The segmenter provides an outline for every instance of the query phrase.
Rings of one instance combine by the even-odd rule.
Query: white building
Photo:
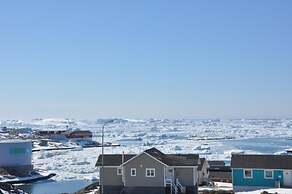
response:
[[[208,183],[209,173],[208,169],[209,167],[208,161],[204,158],[199,158],[198,163],[198,183],[199,185],[203,185]]]

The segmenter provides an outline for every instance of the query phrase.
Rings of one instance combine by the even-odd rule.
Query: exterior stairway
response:
[[[185,189],[181,184],[177,178],[175,181],[173,181],[170,179],[168,180],[167,180],[166,184],[168,189],[166,190],[166,194],[181,194],[185,193]]]

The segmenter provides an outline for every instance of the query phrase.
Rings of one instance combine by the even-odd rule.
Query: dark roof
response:
[[[201,171],[205,162],[206,162],[206,159],[204,158],[199,158],[200,162],[198,164],[198,171]]]
[[[145,152],[152,156],[163,163],[169,166],[193,166],[197,165],[198,160],[199,156],[196,154],[165,154],[155,148],[152,148],[145,151]]]
[[[158,160],[163,163],[169,166],[195,166],[197,165],[199,156],[196,154],[165,154],[155,148],[152,148],[147,150],[143,152],[145,152]],[[118,154],[114,154],[116,155],[104,155],[104,166],[118,166],[122,164],[122,155]],[[125,162],[137,155],[131,155],[125,154],[124,157],[124,162]],[[101,155],[100,155],[96,164],[96,166],[101,166]]]
[[[255,155],[237,154],[233,154],[232,156],[231,163],[231,167],[234,168],[255,168],[274,169],[292,169],[292,155]]]
[[[213,171],[216,172],[214,171],[221,172],[231,172],[232,171],[230,166],[216,166],[218,167],[214,166],[209,168],[209,172]]]
[[[161,161],[169,166],[197,166],[198,164],[198,159],[200,157],[196,154],[165,154],[165,157],[163,161]]]
[[[214,160],[212,161],[208,161],[208,163],[210,167],[217,166],[225,166],[225,162],[223,161],[218,160]]]
[[[114,154],[108,155],[110,154],[105,154],[104,157],[104,166],[120,166],[122,163],[122,154]],[[125,162],[137,155],[131,154],[124,154],[124,162]],[[98,159],[95,166],[101,166],[102,164],[102,155],[99,155]]]
[[[224,179],[227,180],[231,180],[232,178],[232,172],[230,171],[209,171],[209,179],[214,181],[216,180],[220,180]]]

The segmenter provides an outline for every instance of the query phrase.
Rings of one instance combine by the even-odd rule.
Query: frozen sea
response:
[[[106,125],[105,130],[105,142],[120,143],[120,147],[105,148],[105,153],[139,153],[148,148],[155,147],[166,153],[196,153],[203,157],[214,160],[223,160],[230,161],[231,153],[235,152],[258,153],[279,153],[288,148],[292,148],[292,119],[233,119],[229,120],[213,119],[203,119],[199,120],[183,119],[178,120],[164,119],[151,119],[145,120],[123,119],[114,119],[113,123]],[[98,174],[97,170],[94,166],[98,156],[101,152],[101,148],[90,148],[81,150],[51,151],[37,152],[33,154],[33,161],[35,168],[41,171],[47,171],[57,173],[56,180],[73,180],[82,179],[93,180],[97,178]],[[0,122],[0,127],[30,127],[37,130],[51,129],[50,130],[64,129],[68,126],[74,129],[91,130],[94,134],[94,139],[100,142],[101,136],[101,126],[108,119],[88,120],[62,119],[36,119],[31,121],[9,120]]]

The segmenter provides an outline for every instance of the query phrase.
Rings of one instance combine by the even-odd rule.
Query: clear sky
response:
[[[0,119],[14,118],[27,119],[38,117],[63,117],[89,119],[101,117],[119,117],[142,118],[158,117],[163,118],[250,118],[292,117],[292,1],[258,0],[230,1],[204,0],[200,1],[188,0],[183,1],[165,0],[100,1],[92,0],[62,0],[34,1],[27,0],[23,1],[1,1],[0,9]]]

